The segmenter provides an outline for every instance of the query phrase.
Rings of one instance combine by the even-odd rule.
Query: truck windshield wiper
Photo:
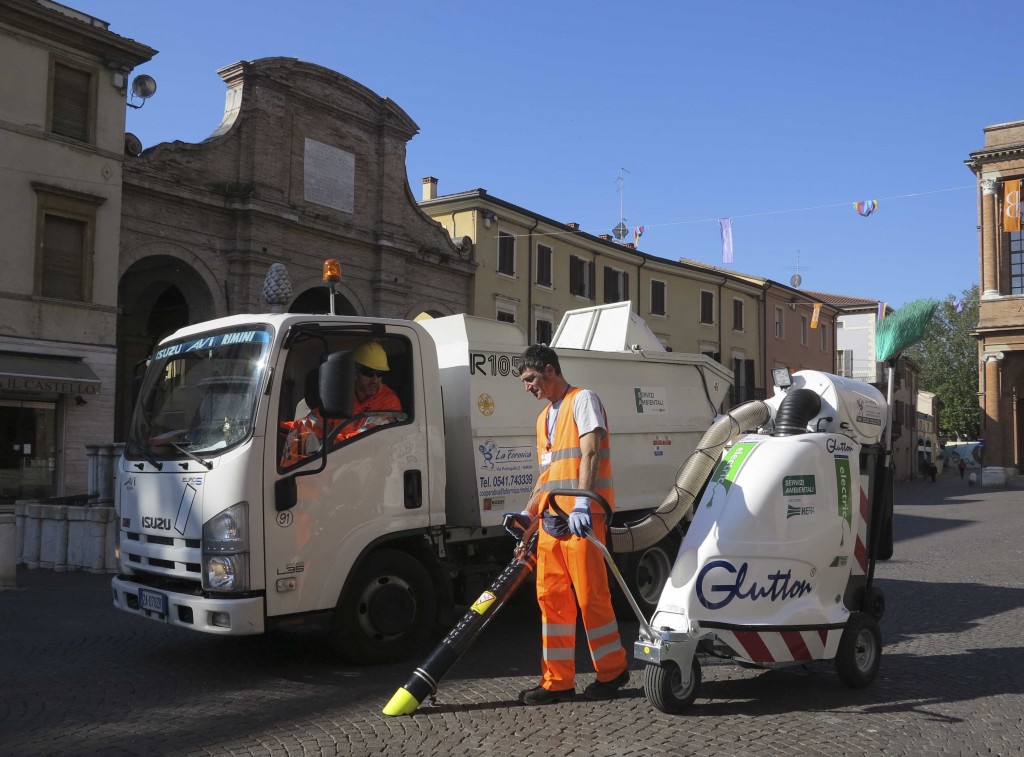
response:
[[[146,460],[152,464],[158,471],[162,471],[164,465],[155,457],[146,444],[139,444],[138,446]],[[137,466],[141,469],[141,463]]]
[[[198,456],[177,444],[173,442],[170,442],[171,446],[178,451],[187,456],[194,461],[204,465],[209,470],[213,468],[212,462],[207,461]]]

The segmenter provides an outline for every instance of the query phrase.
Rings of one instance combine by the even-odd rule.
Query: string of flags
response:
[[[717,221],[719,225],[722,248],[722,262],[726,264],[734,263],[734,252],[732,222],[738,218],[749,218],[843,207],[850,207],[848,202],[821,205],[752,213],[728,217],[694,219],[655,224],[640,225],[633,228],[633,243],[637,247],[641,236],[648,230],[657,227],[684,225]],[[1006,188],[1005,207],[1004,230],[1016,230],[1022,227],[1021,218],[1024,213],[1024,188],[1020,180],[1005,182]],[[885,197],[880,200],[895,200],[921,196],[976,188],[975,184]],[[861,216],[866,218],[879,210],[880,199],[872,199],[853,202],[854,210]],[[557,236],[563,234],[581,233],[580,229],[566,232],[552,232],[538,236]],[[628,230],[623,224],[622,235],[628,234]],[[884,312],[880,310],[879,320],[884,316]]]
[[[878,305],[877,321],[882,321],[886,314],[887,303],[883,302],[879,302]]]

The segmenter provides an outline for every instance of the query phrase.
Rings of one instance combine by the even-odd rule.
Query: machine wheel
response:
[[[865,593],[862,607],[862,611],[879,622],[882,618],[886,609],[884,592],[879,588],[873,587]]]
[[[851,613],[841,637],[835,660],[836,667],[840,677],[846,685],[852,688],[860,688],[872,683],[880,667],[882,644],[878,623],[874,618],[859,612]]]
[[[679,545],[679,537],[673,532],[653,546],[639,552],[629,553],[621,563],[625,567],[622,571],[626,583],[642,611],[649,617],[656,608],[663,589],[669,578]],[[624,600],[619,608],[628,613],[633,614]]]
[[[661,665],[648,664],[645,671],[644,688],[646,697],[650,703],[660,711],[670,714],[679,714],[686,710],[695,700],[699,691],[701,680],[701,667],[695,655],[692,660],[689,682],[684,686],[680,669],[676,663],[668,661]]]
[[[434,584],[426,568],[414,557],[396,549],[380,549],[370,554],[359,567],[335,611],[332,628],[336,644],[340,651],[353,662],[376,664],[403,659],[418,650],[431,631],[437,612],[437,596]]]

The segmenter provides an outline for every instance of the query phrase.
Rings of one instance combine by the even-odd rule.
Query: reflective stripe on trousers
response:
[[[574,688],[577,597],[595,670],[599,681],[609,681],[621,674],[627,667],[626,653],[621,643],[611,601],[605,562],[599,550],[586,539],[572,536],[563,540],[556,539],[542,530],[538,540],[537,593],[542,616],[542,686],[551,690]],[[604,517],[594,516],[594,530],[602,541],[605,530]],[[573,585],[577,590],[574,598]]]

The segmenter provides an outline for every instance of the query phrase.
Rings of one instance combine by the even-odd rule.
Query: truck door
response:
[[[276,443],[267,443],[266,469],[277,474],[267,477],[265,520],[267,615],[274,616],[333,608],[348,572],[364,548],[381,535],[428,526],[426,446],[426,415],[415,364],[414,333],[396,327],[395,332],[370,337],[367,331],[305,328],[289,345],[277,387]],[[319,409],[318,368],[328,355],[347,350],[356,358],[352,417],[342,419],[324,418]],[[275,508],[274,481],[294,476],[297,494],[295,506],[279,512]],[[328,447],[324,471],[295,476],[321,467],[323,445]]]

